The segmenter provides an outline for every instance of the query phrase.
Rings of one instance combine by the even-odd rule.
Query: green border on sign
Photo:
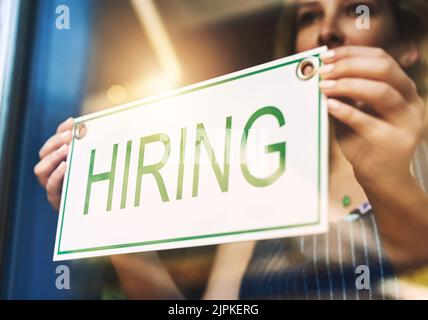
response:
[[[236,235],[238,234],[253,233],[298,227],[309,226],[319,224],[320,220],[320,192],[321,180],[320,167],[321,121],[321,91],[318,89],[318,178],[318,202],[317,221],[311,223],[271,227],[257,229],[234,231],[230,232],[183,237],[148,241],[142,242],[111,245],[62,251],[60,250],[61,244],[62,233],[68,189],[69,177],[71,172],[74,146],[76,125],[81,122],[85,122],[138,107],[145,105],[154,103],[158,101],[165,100],[178,96],[190,93],[232,81],[289,65],[307,59],[307,57],[302,58],[272,66],[240,75],[221,80],[185,90],[176,93],[168,96],[144,102],[118,110],[114,110],[101,115],[95,115],[91,118],[76,122],[73,131],[73,138],[70,157],[69,167],[63,205],[61,213],[61,223],[57,255],[95,251],[123,248],[156,244],[174,242],[185,241],[197,239]],[[319,57],[320,53],[312,56],[317,57],[321,66],[322,62]]]

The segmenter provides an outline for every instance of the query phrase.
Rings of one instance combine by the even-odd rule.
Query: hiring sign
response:
[[[316,71],[320,64],[319,54],[326,51],[324,47],[257,66],[157,96],[81,117],[76,119],[64,182],[55,245],[54,260],[59,260],[232,242],[293,236],[327,231],[327,157],[328,145],[327,111],[319,89],[319,77]]]

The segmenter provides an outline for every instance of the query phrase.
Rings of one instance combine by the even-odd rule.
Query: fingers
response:
[[[395,60],[375,57],[369,59],[365,57],[358,56],[358,57],[353,56],[337,60],[333,63],[330,63],[322,66],[319,71],[324,80],[336,80],[342,78],[363,78],[373,80],[386,82],[399,91],[402,96],[410,100],[416,98],[417,94],[414,83],[407,75]]]
[[[328,99],[327,104],[330,114],[335,118],[341,122],[347,125],[367,140],[373,143],[377,142],[382,141],[382,138],[390,132],[391,127],[385,122],[372,116],[365,113],[345,103],[335,99]]]
[[[320,57],[326,64],[330,63],[334,63],[334,62],[345,58],[354,57],[372,57],[392,59],[384,50],[380,48],[360,46],[345,46],[337,48],[328,51],[320,55]]]
[[[57,129],[56,134],[49,138],[39,151],[40,160],[34,168],[34,172],[40,183],[46,190],[48,199],[54,208],[58,210],[60,200],[62,184],[66,169],[66,165],[65,161],[69,151],[69,145],[72,140],[72,131],[74,124],[74,118],[69,118],[59,125]]]
[[[45,188],[49,177],[62,161],[65,161],[69,150],[69,145],[65,144],[58,149],[44,157],[35,167],[34,170],[35,175],[37,176],[40,183]]]
[[[71,143],[72,137],[72,132],[71,130],[67,130],[65,131],[61,131],[56,134],[47,140],[45,144],[42,147],[39,152],[39,157],[42,159],[62,146],[62,145]]]
[[[50,203],[55,204],[55,209],[59,210],[58,209],[59,204],[61,195],[62,188],[62,184],[66,170],[66,162],[62,161],[59,166],[55,169],[49,177],[46,184],[47,196]]]
[[[73,128],[74,124],[74,118],[70,117],[59,125],[57,129],[57,133],[66,131],[67,130],[71,130]]]
[[[395,123],[399,121],[404,121],[397,118],[397,115],[407,104],[401,95],[392,87],[386,83],[378,81],[356,78],[344,78],[337,80],[324,80],[320,82],[320,88],[327,97],[340,98],[344,97],[356,101],[362,102],[371,107],[379,114]],[[402,112],[398,115],[401,117],[405,117]]]
[[[57,129],[56,134],[46,141],[46,142],[42,147],[39,152],[39,156],[41,159],[45,157],[52,152],[60,147],[64,144],[69,144],[72,139],[72,129],[74,125],[74,119],[70,117],[59,125]]]

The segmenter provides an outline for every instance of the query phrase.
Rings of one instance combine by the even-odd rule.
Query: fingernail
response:
[[[334,50],[330,50],[320,55],[320,57],[323,61],[326,60],[332,59],[335,55],[335,51]]]
[[[66,162],[64,161],[62,161],[59,167],[62,169],[64,169],[65,166],[66,168]]]
[[[334,68],[334,64],[324,64],[326,65],[322,65],[319,69],[319,73],[322,75],[328,74],[328,73],[332,72]]]
[[[68,146],[69,145],[65,144],[61,146],[57,151],[59,153],[63,153],[61,152],[65,151]]]
[[[64,132],[62,134],[61,132],[61,137],[62,139],[66,139],[70,137],[71,137],[71,132],[72,131],[68,130]]]
[[[327,101],[327,105],[329,109],[334,110],[336,110],[340,108],[340,104],[339,101],[338,101],[334,99],[328,99]]]
[[[334,80],[324,80],[320,81],[320,89],[327,89],[332,88],[336,85],[336,81]]]

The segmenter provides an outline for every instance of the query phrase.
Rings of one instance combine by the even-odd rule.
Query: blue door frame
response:
[[[25,97],[25,104],[17,144],[18,153],[13,171],[13,205],[8,215],[10,219],[7,234],[7,251],[2,253],[6,262],[2,280],[0,285],[3,297],[7,299],[58,299],[97,298],[95,290],[90,290],[90,295],[84,294],[85,290],[84,286],[90,278],[92,287],[100,276],[100,271],[96,265],[83,261],[56,263],[52,261],[57,220],[57,215],[47,201],[45,192],[38,183],[33,171],[34,166],[38,161],[38,151],[46,139],[54,133],[59,123],[71,116],[78,116],[85,92],[89,57],[91,50],[91,37],[94,2],[87,0],[37,0],[35,7],[33,36],[29,70],[25,70],[28,82]],[[54,284],[58,275],[54,272],[59,264],[67,265],[70,269],[71,290],[58,290]],[[55,27],[56,9],[60,5],[67,5],[70,11],[70,29],[59,30]]]

